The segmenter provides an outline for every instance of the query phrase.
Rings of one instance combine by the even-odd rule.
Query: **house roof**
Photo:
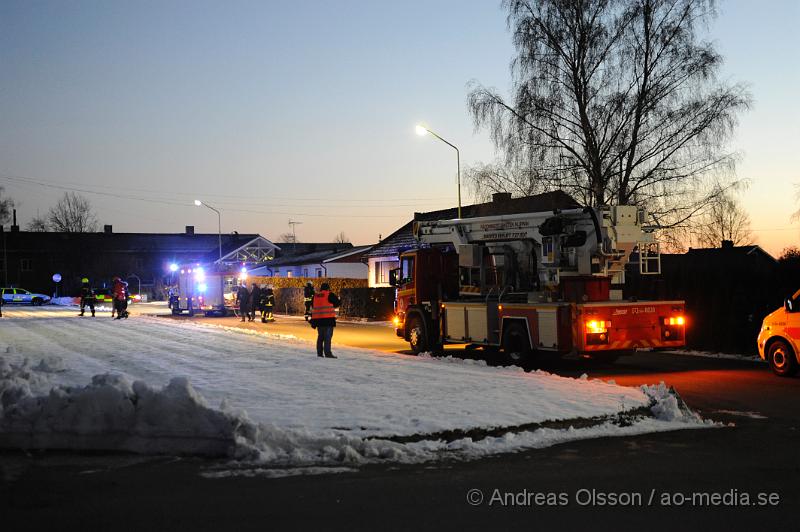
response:
[[[350,252],[354,249],[351,243],[337,243],[334,248],[329,245],[320,245],[321,249],[316,249],[312,251],[307,251],[303,253],[281,255],[268,263],[268,268],[273,269],[283,267],[314,263],[320,263],[326,259],[342,254],[344,252]],[[285,244],[283,249],[291,251],[292,244]]]
[[[559,190],[541,194],[465,206],[462,207],[462,218],[471,218],[496,215],[511,214],[517,214],[529,212],[540,212],[578,208],[582,206],[565,192]],[[418,243],[412,233],[413,221],[425,221],[455,219],[458,215],[457,207],[441,210],[415,214],[413,219],[388,236],[367,253],[365,257],[376,257],[395,256],[405,250],[417,247]]]
[[[685,255],[691,257],[710,259],[716,258],[725,259],[733,257],[748,257],[761,256],[777,263],[777,259],[770,254],[758,245],[749,245],[745,246],[725,246],[717,248],[690,248]]]
[[[372,248],[372,245],[361,246],[353,247],[352,249],[337,253],[323,260],[324,263],[343,262],[361,262],[362,256]]]

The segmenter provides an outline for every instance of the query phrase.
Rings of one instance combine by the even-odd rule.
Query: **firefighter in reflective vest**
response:
[[[89,283],[89,279],[85,277],[81,279],[82,285],[80,295],[80,311],[79,316],[84,316],[86,306],[88,305],[90,309],[92,317],[95,317],[95,294]]]
[[[339,307],[341,303],[339,298],[335,294],[330,291],[330,287],[328,283],[322,283],[320,291],[313,296],[310,323],[312,327],[316,329],[318,334],[317,343],[317,354],[319,357],[336,358],[331,351],[331,342],[334,329],[336,325],[336,317],[335,308]]]
[[[306,321],[308,321],[311,315],[311,309],[315,291],[312,282],[308,281],[304,288],[304,297],[305,311],[304,316]]]
[[[128,283],[124,281],[119,277],[114,277],[113,282],[112,294],[113,296],[113,306],[116,313],[116,320],[127,319],[129,314],[127,310],[127,304],[128,290],[127,292]]]
[[[275,302],[275,298],[274,291],[272,285],[270,285],[263,290],[264,311],[262,315],[262,323],[272,322],[276,321],[275,320],[273,313]]]

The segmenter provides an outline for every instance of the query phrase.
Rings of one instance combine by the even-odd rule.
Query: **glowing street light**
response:
[[[208,204],[196,199],[194,202],[195,206],[204,206],[208,208],[216,213],[218,217],[218,233],[219,255],[219,261],[221,265],[222,254],[221,235],[221,216],[220,211],[209,205]]]
[[[461,219],[461,196],[460,173],[460,153],[458,148],[450,142],[446,140],[426,126],[419,124],[415,126],[416,135],[423,136],[429,134],[451,147],[456,151],[457,159],[457,174],[458,196],[458,218]]]

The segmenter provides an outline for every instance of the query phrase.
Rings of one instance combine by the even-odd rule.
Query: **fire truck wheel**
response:
[[[505,354],[506,361],[512,364],[523,366],[530,362],[532,351],[529,344],[527,331],[525,327],[517,323],[512,323],[506,329],[503,336],[503,342],[502,346]]]
[[[410,346],[415,355],[424,352],[428,349],[427,340],[424,324],[418,316],[414,316],[409,321],[408,326]]]
[[[797,372],[798,366],[794,351],[784,340],[777,340],[770,344],[768,351],[768,358],[770,366],[775,374],[781,376],[792,376]]]

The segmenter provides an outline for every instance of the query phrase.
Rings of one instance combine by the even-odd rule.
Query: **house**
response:
[[[106,225],[103,232],[90,233],[40,232],[20,231],[18,226],[13,226],[9,232],[0,226],[0,282],[6,287],[19,287],[44,293],[77,294],[81,277],[88,277],[96,288],[108,286],[114,275],[128,280],[133,290],[154,297],[161,297],[164,286],[172,282],[170,264],[219,262],[220,256],[224,264],[245,264],[256,266],[272,259],[281,248],[258,234],[195,234],[193,226],[187,226],[185,232],[177,234],[153,233],[113,233],[111,225]],[[52,279],[58,273],[63,280],[57,286]]]
[[[316,244],[298,244],[297,249],[293,249],[294,245],[290,244],[285,245],[285,253],[261,267],[249,271],[249,275],[276,277],[354,278],[366,280],[368,273],[368,267],[363,261],[363,257],[373,246],[361,246],[355,247],[349,243],[340,243],[328,244],[318,243]]]
[[[365,256],[368,265],[369,287],[389,287],[389,271],[399,266],[399,256],[402,252],[418,248],[418,243],[411,232],[414,221],[425,221],[455,219],[458,215],[458,208],[452,208],[424,213],[415,213],[413,219],[388,236],[370,250]],[[496,215],[570,209],[582,207],[571,197],[562,191],[556,191],[513,199],[509,193],[494,193],[491,202],[462,206],[462,218],[471,218]]]

